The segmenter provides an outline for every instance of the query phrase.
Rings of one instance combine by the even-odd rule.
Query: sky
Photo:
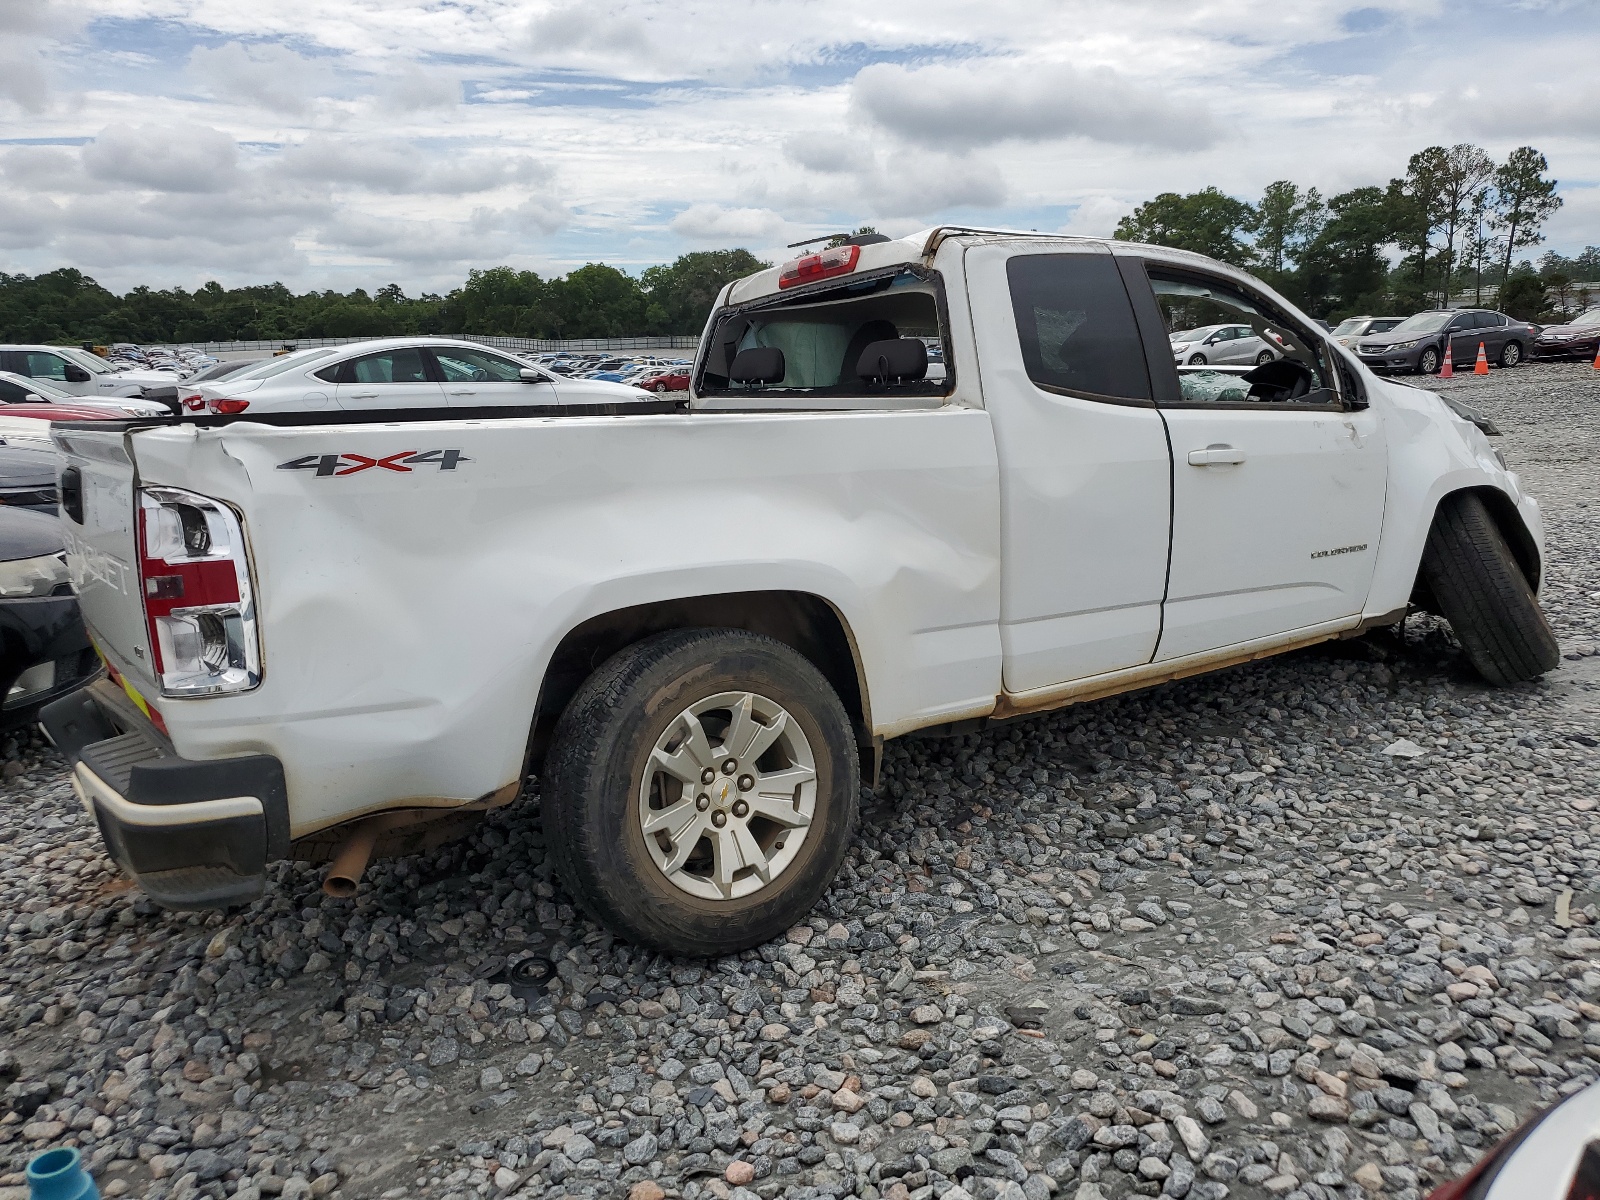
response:
[[[634,272],[692,250],[741,246],[777,262],[792,242],[868,223],[896,237],[941,221],[1108,236],[1119,218],[1156,193],[1215,186],[1249,201],[1279,178],[1333,193],[1400,175],[1411,152],[1431,144],[1478,143],[1497,158],[1530,143],[1546,153],[1566,204],[1547,227],[1547,246],[1570,254],[1600,241],[1600,14],[1594,0],[1295,0],[877,0],[533,0],[0,0],[0,271],[33,273],[73,265],[114,289],[283,281],[296,290],[399,284],[409,293],[449,290],[472,268],[506,264],[554,275],[595,260]]]

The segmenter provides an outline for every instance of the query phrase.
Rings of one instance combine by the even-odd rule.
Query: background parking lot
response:
[[[233,916],[161,913],[121,881],[73,796],[59,758],[32,735],[7,745],[0,847],[0,1197],[34,1149],[75,1138],[108,1196],[621,1196],[941,1196],[1420,1196],[1533,1110],[1600,1075],[1596,784],[1600,782],[1600,569],[1593,481],[1600,440],[1600,370],[1569,362],[1424,383],[1481,407],[1506,433],[1498,443],[1546,508],[1550,564],[1543,602],[1564,647],[1563,667],[1538,683],[1495,692],[1474,679],[1439,621],[1412,617],[1403,637],[1347,642],[952,739],[892,742],[881,790],[868,802],[855,848],[823,905],[775,945],[711,964],[635,952],[574,913],[543,855],[536,790],[462,844],[374,866],[354,901],[325,898],[317,869],[285,863],[264,900]]]

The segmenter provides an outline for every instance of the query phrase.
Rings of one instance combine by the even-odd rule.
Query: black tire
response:
[[[1417,368],[1417,373],[1428,375],[1434,374],[1440,367],[1441,357],[1439,351],[1432,347],[1427,347],[1419,356]]]
[[[1499,358],[1499,366],[1506,368],[1512,368],[1520,365],[1523,360],[1523,348],[1519,342],[1509,340],[1502,349]]]
[[[1208,361],[1207,357],[1202,353],[1195,353],[1188,358],[1187,365],[1196,366],[1206,365]]]
[[[1467,491],[1447,496],[1440,505],[1428,537],[1422,565],[1422,575],[1473,667],[1490,683],[1502,686],[1532,679],[1558,666],[1560,649],[1528,581],[1481,498]]]
[[[543,780],[543,821],[554,864],[567,889],[592,918],[631,941],[673,955],[708,958],[730,954],[767,942],[803,918],[829,887],[855,831],[860,783],[857,751],[850,719],[830,684],[811,663],[787,645],[765,636],[728,629],[689,629],[658,634],[617,652],[585,681],[558,721]],[[736,689],[760,693],[782,706],[800,727],[811,747],[816,773],[815,811],[804,841],[788,865],[754,893],[739,899],[704,899],[677,888],[651,857],[639,821],[640,785],[656,741],[692,703]]]
[[[1256,356],[1255,361],[1256,365],[1264,365],[1273,361],[1275,356],[1270,350],[1263,350]]]
[[[664,393],[669,390],[666,384],[656,384],[654,390],[658,393]]]

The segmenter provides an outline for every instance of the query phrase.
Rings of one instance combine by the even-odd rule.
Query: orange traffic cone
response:
[[[1447,340],[1444,350],[1444,356],[1442,365],[1439,373],[1441,378],[1453,378],[1453,367],[1450,342]]]
[[[1489,374],[1489,369],[1485,346],[1485,342],[1480,341],[1474,369],[1474,375],[1485,375]]]
[[[1597,342],[1597,351],[1595,360],[1593,364],[1594,369],[1600,370],[1600,342]]]

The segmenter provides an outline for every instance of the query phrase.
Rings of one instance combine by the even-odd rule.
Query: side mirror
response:
[[[519,370],[519,376],[522,382],[527,383],[540,383],[546,381],[546,377],[532,368],[524,367]]]
[[[91,377],[88,371],[76,365],[68,363],[65,367],[65,378],[68,382],[77,383],[88,382]]]
[[[738,353],[731,364],[729,378],[731,383],[751,385],[768,385],[782,382],[786,374],[786,365],[783,351],[775,347],[752,347]]]
[[[42,396],[34,393],[27,393],[24,398],[24,402],[29,403],[47,403],[46,399]]]

